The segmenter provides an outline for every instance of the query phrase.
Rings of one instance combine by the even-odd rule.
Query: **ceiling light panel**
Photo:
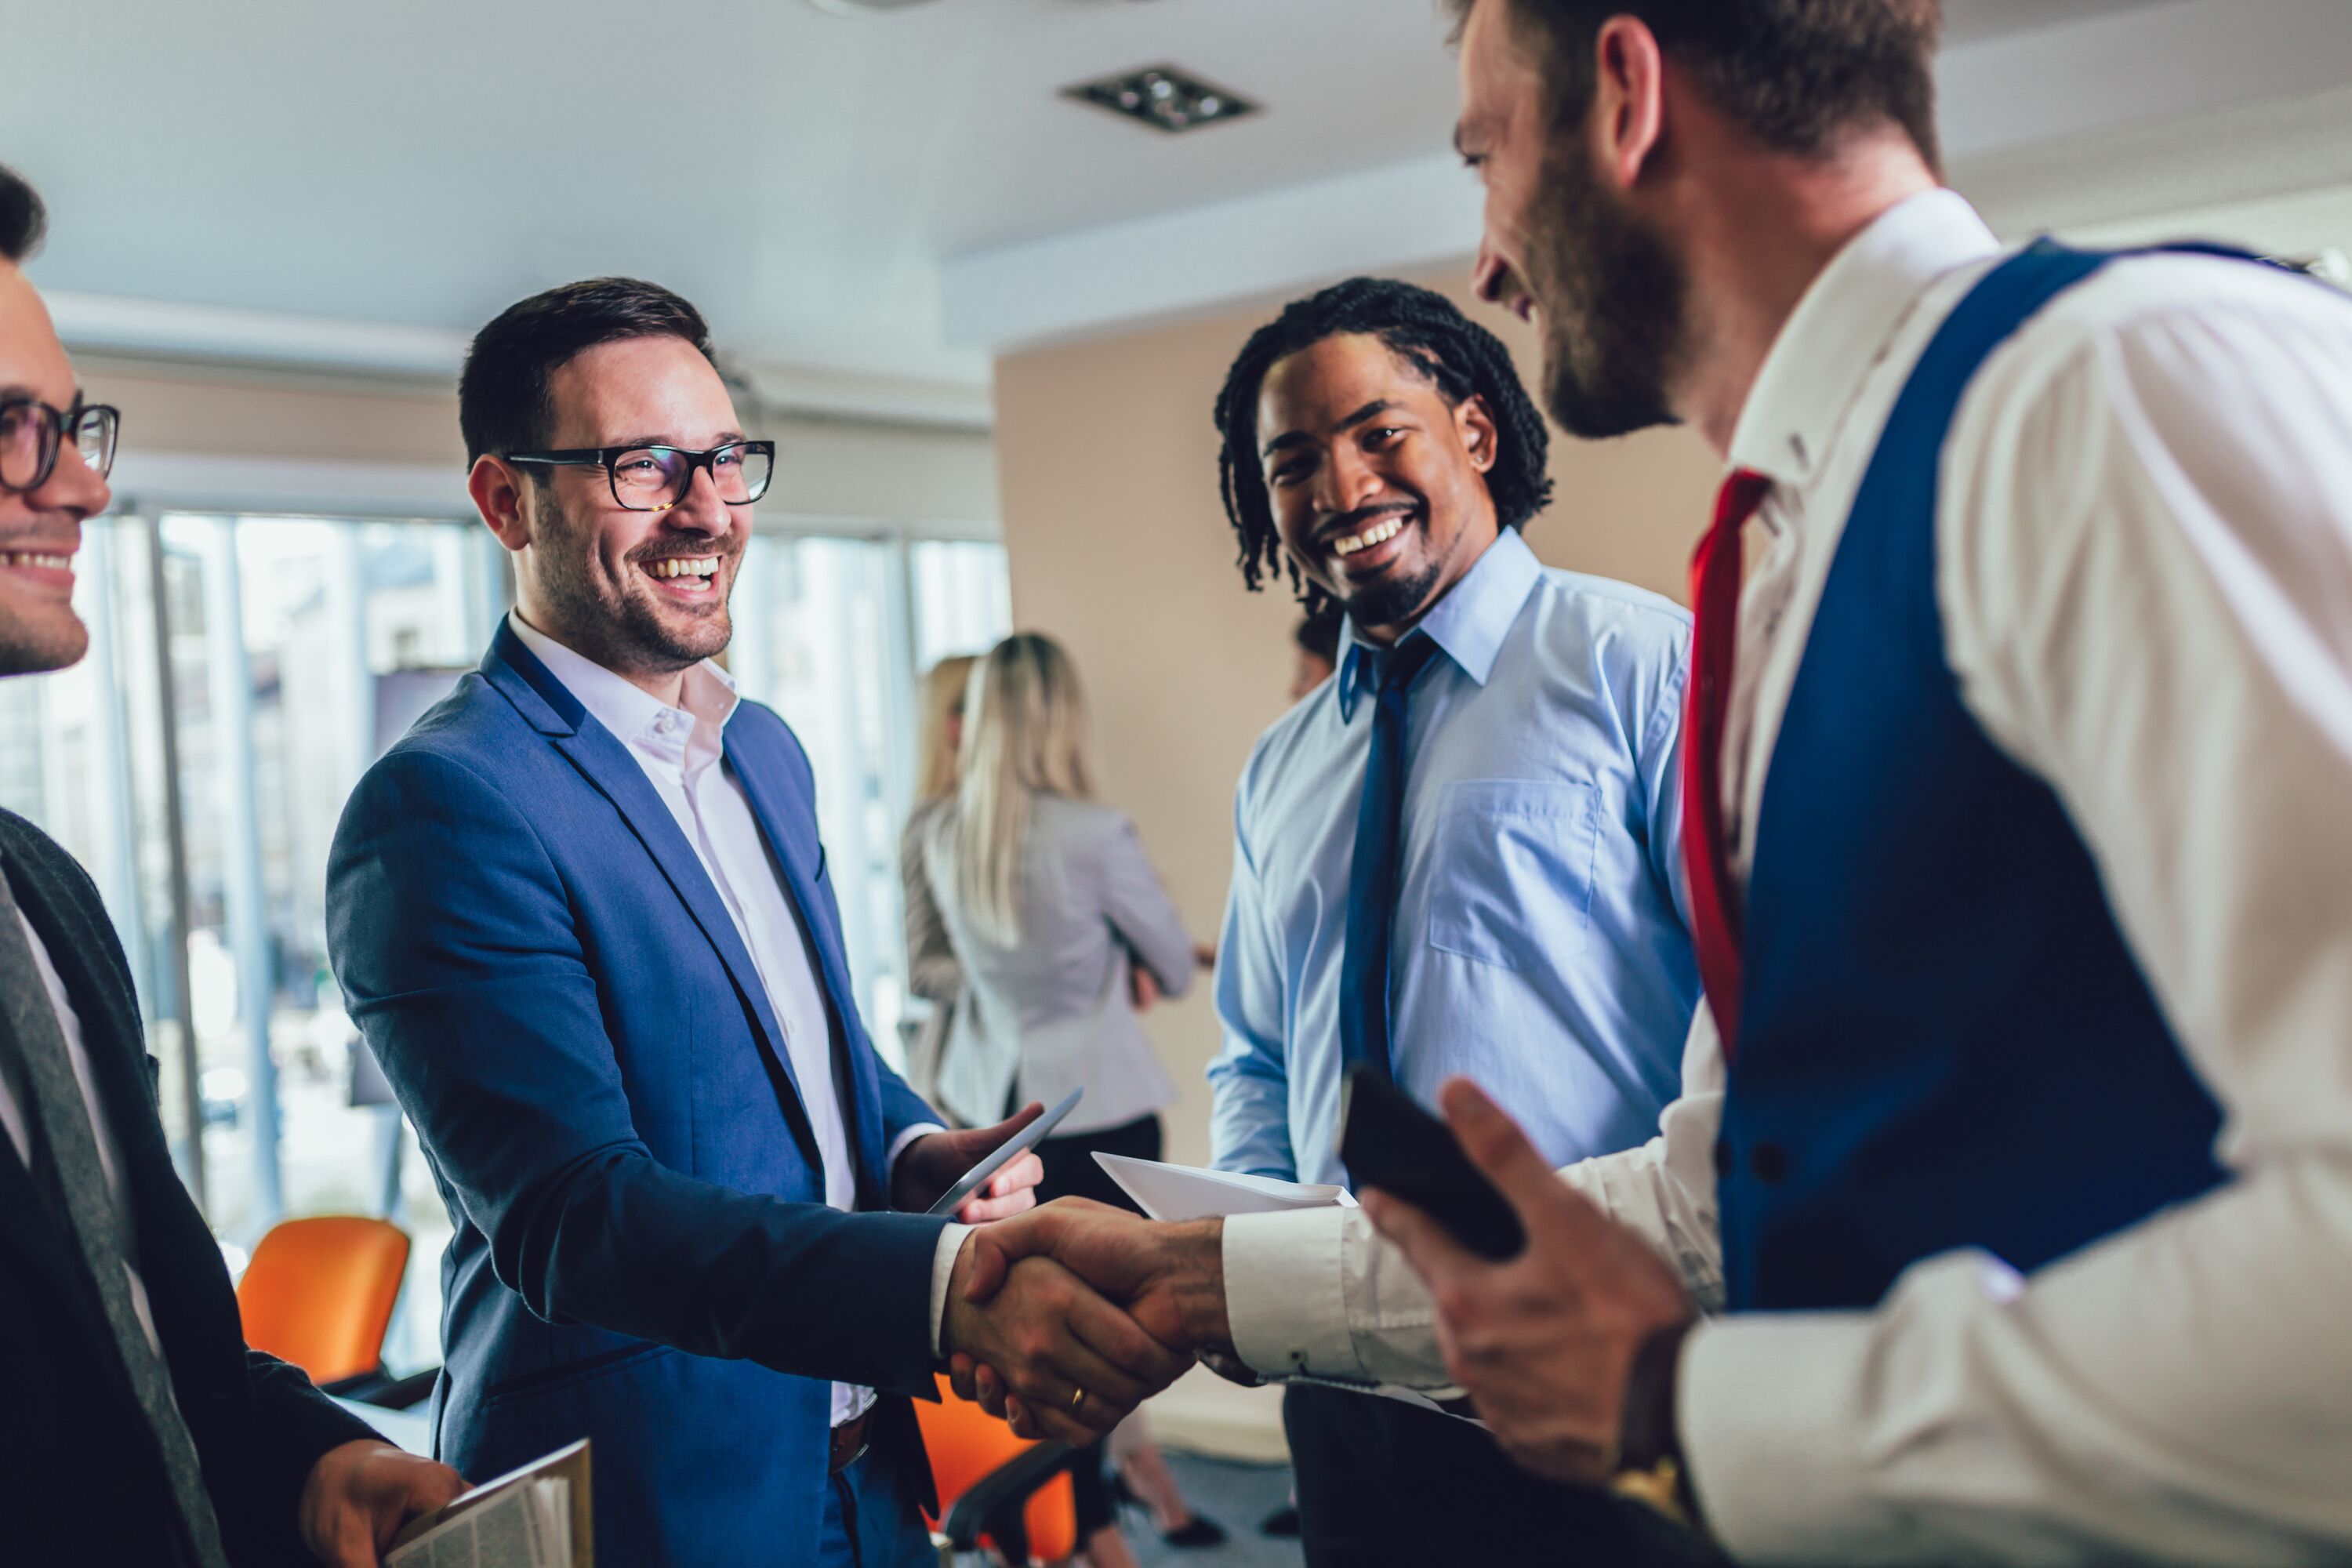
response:
[[[1094,105],[1167,134],[1186,132],[1258,112],[1260,106],[1175,67],[1161,64],[1064,89],[1062,97]]]

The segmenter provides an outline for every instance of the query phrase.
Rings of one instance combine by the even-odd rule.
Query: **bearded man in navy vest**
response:
[[[1538,1472],[1643,1493],[1748,1562],[2297,1563],[2352,1557],[2352,301],[2286,270],[2186,248],[2109,258],[2041,245],[2006,255],[1964,201],[1941,186],[1931,99],[1937,0],[1452,0],[1463,26],[1460,149],[1489,192],[1479,291],[1542,324],[1550,412],[1580,437],[1691,424],[1732,469],[1698,557],[1685,843],[1705,986],[1677,1100],[1646,1148],[1552,1173],[1502,1110],[1460,1079],[1443,1097],[1461,1140],[1517,1206],[1531,1241],[1507,1263],[1475,1259],[1428,1216],[1373,1193],[1366,1207],[1430,1293],[1352,1216],[1328,1212],[1158,1231],[1045,1209],[986,1243],[1005,1256],[1043,1247],[1155,1319],[1261,1368],[1467,1390],[1504,1446]],[[1236,1226],[1286,1226],[1297,1270],[1221,1277]]]

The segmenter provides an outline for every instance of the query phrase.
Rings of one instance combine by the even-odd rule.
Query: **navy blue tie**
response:
[[[1344,1063],[1365,1062],[1385,1079],[1393,1080],[1390,1013],[1390,963],[1397,895],[1401,817],[1407,776],[1407,721],[1410,688],[1438,647],[1430,637],[1417,634],[1382,658],[1370,752],[1354,843],[1341,979],[1340,1038]]]

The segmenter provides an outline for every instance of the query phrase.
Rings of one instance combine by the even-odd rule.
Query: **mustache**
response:
[[[0,530],[0,552],[61,554],[77,554],[83,542],[83,531],[80,521],[68,517],[52,523],[37,515],[34,520],[13,530]]]
[[[688,550],[671,548],[646,549],[632,554],[627,558],[634,563],[648,563],[675,559],[698,559],[716,556],[723,562],[734,560],[740,552],[740,549],[721,548],[714,542],[710,547]]]
[[[1407,517],[1417,514],[1421,509],[1418,503],[1399,501],[1380,503],[1357,509],[1335,518],[1318,530],[1314,538],[1318,545],[1361,532],[1367,527],[1391,517]]]

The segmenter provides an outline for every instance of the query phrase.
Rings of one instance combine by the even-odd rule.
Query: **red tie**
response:
[[[1733,683],[1738,602],[1742,584],[1742,528],[1754,515],[1770,487],[1768,478],[1745,469],[1734,471],[1720,491],[1714,525],[1698,545],[1691,568],[1695,624],[1683,762],[1683,845],[1693,916],[1697,960],[1707,1002],[1717,1022],[1727,1064],[1738,1048],[1742,973],[1741,932],[1725,837],[1722,769],[1727,716]]]

